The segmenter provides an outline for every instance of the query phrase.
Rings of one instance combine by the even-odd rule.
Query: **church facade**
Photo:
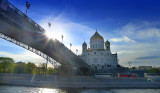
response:
[[[89,65],[91,66],[93,70],[100,71],[106,71],[108,69],[113,69],[117,68],[118,64],[117,52],[116,54],[112,54],[110,48],[110,42],[108,40],[105,42],[104,43],[104,39],[97,31],[97,29],[95,33],[90,39],[90,48],[87,48],[87,45],[85,41],[82,45],[82,53],[80,57]]]

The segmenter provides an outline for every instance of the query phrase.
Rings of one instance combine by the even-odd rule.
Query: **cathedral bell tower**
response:
[[[84,42],[82,45],[82,54],[85,52],[87,52],[87,45],[85,41]]]
[[[110,42],[107,40],[105,43],[105,47],[107,51],[110,51]]]

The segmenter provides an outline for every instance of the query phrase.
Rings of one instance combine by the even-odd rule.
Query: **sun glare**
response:
[[[51,31],[50,28],[47,32],[46,30],[46,33],[45,33],[48,38],[52,39],[56,39],[60,41],[61,43],[62,41],[62,35],[63,37],[63,42],[65,39],[65,42],[67,42],[66,39],[68,38],[69,39],[68,35],[65,33],[65,30],[60,30],[56,28],[54,30],[53,27]]]
[[[50,40],[51,38],[54,39],[54,35],[50,32],[46,32],[46,35]]]
[[[45,88],[40,88],[38,92],[39,93],[67,93],[64,91],[59,89],[55,89]]]

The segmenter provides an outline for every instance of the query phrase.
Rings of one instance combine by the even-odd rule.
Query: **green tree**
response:
[[[11,63],[8,67],[8,73],[15,73],[15,69],[16,65],[15,63]]]
[[[6,57],[0,57],[0,73],[9,73],[9,66],[10,68],[13,63],[14,65],[14,60],[12,58]]]
[[[147,71],[149,73],[160,73],[160,69],[158,68],[152,68]]]
[[[34,63],[28,62],[27,67],[27,72],[31,74],[35,74],[36,72],[36,65]]]
[[[16,65],[15,69],[15,73],[26,74],[27,72],[27,64],[23,62],[17,62]]]
[[[46,68],[46,64],[44,63],[40,64],[42,63],[40,63],[37,68],[37,73],[40,74],[45,74]]]
[[[8,57],[0,57],[0,63],[3,62],[14,62],[14,60],[12,58]]]
[[[56,73],[55,69],[52,67],[48,67],[47,70],[47,74],[51,74],[49,75],[53,74],[52,75]]]

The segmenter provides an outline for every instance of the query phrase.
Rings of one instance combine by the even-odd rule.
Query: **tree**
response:
[[[47,69],[47,74],[55,74],[56,72],[54,68],[50,67],[48,68]]]
[[[15,73],[26,74],[27,72],[27,64],[23,62],[17,62],[16,65],[15,69]]]
[[[6,57],[0,57],[0,63],[3,62],[13,62],[14,64],[14,60],[12,58]]]
[[[7,57],[0,57],[0,71],[1,73],[5,73],[9,72],[8,69],[9,71],[9,67],[11,67],[11,66],[14,62],[15,61],[11,58]]]
[[[10,65],[8,67],[8,73],[15,73],[15,69],[16,65],[15,63],[10,63]]]
[[[41,64],[41,62],[37,68],[38,75],[39,74],[44,74],[46,69],[46,64],[44,63]]]
[[[31,74],[35,74],[36,72],[36,65],[34,63],[28,62],[27,67],[27,72]]]
[[[149,73],[160,73],[160,69],[158,68],[152,68],[147,71]]]

